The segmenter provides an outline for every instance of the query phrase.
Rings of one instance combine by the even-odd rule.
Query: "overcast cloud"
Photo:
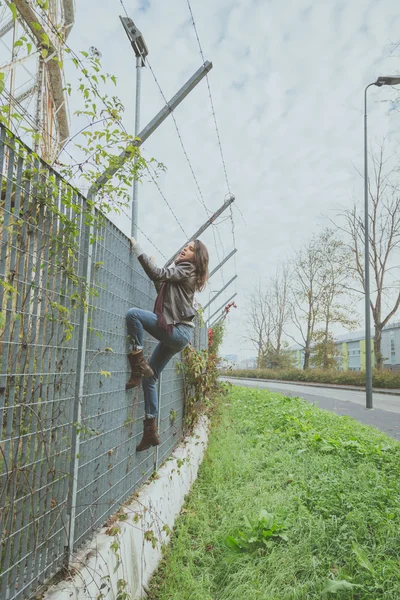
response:
[[[322,3],[304,1],[190,0],[205,56],[215,66],[209,75],[231,190],[245,219],[234,208],[238,280],[212,305],[213,311],[237,290],[237,309],[230,318],[223,350],[244,356],[253,354],[250,346],[242,341],[245,297],[259,279],[273,275],[280,261],[291,254],[325,224],[334,206],[350,204],[352,196],[362,196],[363,182],[355,169],[362,169],[363,113],[363,88],[380,74],[399,74],[400,58],[390,56],[390,44],[400,41],[399,13],[397,0],[353,0]],[[149,49],[149,60],[168,100],[202,63],[186,0],[125,0],[126,9],[143,34]],[[76,2],[76,22],[68,41],[76,51],[94,46],[101,50],[104,67],[118,77],[118,93],[126,106],[125,127],[134,131],[135,57],[119,21],[119,14],[124,14],[119,0],[93,0],[89,2]],[[204,79],[174,113],[207,206],[214,211],[223,203],[227,190],[218,149],[206,83]],[[158,181],[187,234],[191,234],[206,220],[207,215],[182,151],[173,122],[170,117],[147,142],[144,148],[145,157],[154,156],[169,169]],[[185,241],[182,231],[153,184],[147,183],[140,186],[139,226],[168,258]],[[372,88],[370,95],[370,142],[387,135],[391,148],[398,147],[400,115],[391,104],[381,103],[393,97],[392,90]],[[149,69],[143,69],[141,125],[145,125],[164,104]],[[233,248],[231,224],[228,219],[218,227],[217,250],[211,228],[203,238],[210,250],[212,267]],[[235,265],[232,259],[210,282],[209,290],[219,290],[235,273]],[[138,236],[147,251],[162,263],[163,259],[142,236]],[[117,222],[126,233],[130,232],[130,221],[126,218]],[[208,297],[208,290],[202,297],[203,303]]]

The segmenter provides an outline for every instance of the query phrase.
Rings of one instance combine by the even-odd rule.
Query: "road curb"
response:
[[[365,388],[360,387],[356,386],[344,386],[332,384],[328,384],[309,382],[304,382],[283,380],[269,379],[256,378],[244,377],[224,376],[220,378],[254,381],[288,384],[295,384],[295,385],[312,387],[321,388],[327,388],[343,390],[356,391],[361,391],[366,392]],[[400,390],[394,390],[382,388],[373,388],[373,392],[383,394],[398,396],[400,395]]]

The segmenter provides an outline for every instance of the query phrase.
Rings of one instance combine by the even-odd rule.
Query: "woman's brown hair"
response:
[[[196,291],[201,291],[205,288],[209,275],[208,266],[209,260],[209,256],[208,251],[204,243],[201,240],[197,239],[194,242],[195,247],[195,251],[194,262],[196,269]]]

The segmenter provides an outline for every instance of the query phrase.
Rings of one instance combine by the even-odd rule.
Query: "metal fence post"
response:
[[[78,486],[80,431],[82,402],[84,392],[84,385],[87,341],[88,327],[88,320],[89,298],[88,291],[91,281],[91,277],[94,225],[85,225],[82,247],[83,261],[83,267],[82,274],[83,284],[79,323],[78,353],[77,364],[75,394],[72,428],[71,453],[70,480],[68,493],[66,542],[64,564],[66,568],[69,566],[74,547],[75,522],[76,510],[76,501]]]
[[[158,411],[157,422],[158,426],[159,434],[161,434],[160,430],[161,424],[161,404],[162,382],[162,373],[160,373],[159,376],[157,388],[158,400]],[[159,446],[155,446],[154,461],[154,471],[157,471],[159,464],[158,466],[159,456]]]

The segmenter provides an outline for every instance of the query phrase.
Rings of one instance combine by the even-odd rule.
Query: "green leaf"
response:
[[[240,551],[240,546],[237,541],[236,539],[231,536],[228,536],[226,540],[227,545],[232,549],[238,551]]]
[[[42,33],[41,36],[42,42],[45,46],[49,47],[50,45],[50,41],[48,35],[46,33]]]
[[[17,16],[17,11],[16,6],[14,2],[11,2],[9,5],[9,7],[12,13],[12,17],[14,21],[16,20]]]
[[[361,566],[366,569],[371,573],[374,573],[374,569],[371,563],[368,559],[365,550],[356,544],[356,542],[352,542],[352,549],[355,555],[360,566]]]
[[[5,86],[4,80],[5,76],[5,74],[4,72],[0,72],[0,95],[3,91]]]
[[[332,593],[335,594],[341,591],[344,591],[362,587],[362,586],[357,584],[353,584],[345,580],[329,580],[322,592],[324,594]]]
[[[270,513],[269,513],[265,510],[261,510],[260,513],[260,521],[262,521],[262,524],[265,529],[270,529],[273,527],[274,521],[274,516]]]

